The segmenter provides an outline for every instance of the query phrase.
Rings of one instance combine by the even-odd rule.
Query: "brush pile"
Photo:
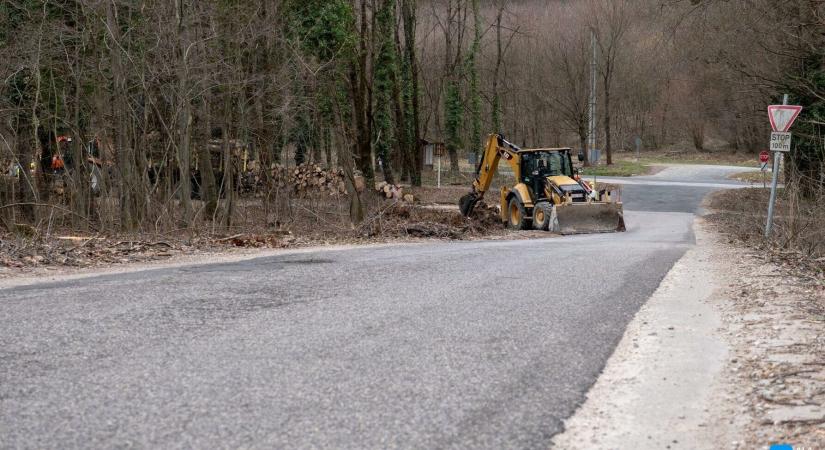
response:
[[[457,240],[468,239],[499,233],[503,228],[496,209],[481,204],[471,218],[464,217],[457,211],[425,208],[404,202],[396,202],[377,210],[360,226],[359,233],[366,237],[404,237],[433,238]]]

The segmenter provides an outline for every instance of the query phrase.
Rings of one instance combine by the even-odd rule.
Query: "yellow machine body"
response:
[[[485,151],[477,168],[477,175],[471,192],[463,197],[459,204],[462,214],[470,215],[474,206],[490,188],[493,178],[502,159],[508,163],[516,180],[512,186],[502,186],[500,190],[500,219],[512,228],[523,229],[531,227],[558,232],[562,234],[574,234],[625,231],[622,202],[613,202],[609,191],[595,192],[588,183],[580,179],[572,165],[569,148],[553,148],[521,149],[505,140],[501,135],[489,135]]]

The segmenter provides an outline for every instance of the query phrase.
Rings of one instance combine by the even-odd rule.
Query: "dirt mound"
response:
[[[471,218],[464,217],[457,211],[425,208],[405,203],[398,202],[381,209],[372,214],[360,227],[361,234],[367,237],[381,236],[386,237],[430,237],[446,239],[465,239],[487,235],[501,231],[502,227],[497,211],[493,214],[491,209],[487,207],[479,208],[478,213]]]
[[[500,212],[498,206],[485,203],[483,200],[477,203],[471,216],[471,220],[481,225],[488,226],[501,226],[502,222],[501,223]]]

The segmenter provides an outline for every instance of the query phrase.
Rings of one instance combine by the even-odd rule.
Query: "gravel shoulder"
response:
[[[825,443],[825,411],[821,406],[825,401],[825,359],[825,317],[820,310],[825,292],[803,279],[797,278],[747,250],[730,245],[698,218],[696,228],[697,243],[671,270],[652,297],[636,315],[596,384],[591,388],[586,401],[565,424],[565,432],[555,437],[554,443],[557,448],[575,448],[587,443],[587,448],[758,448],[782,441],[814,448]]]

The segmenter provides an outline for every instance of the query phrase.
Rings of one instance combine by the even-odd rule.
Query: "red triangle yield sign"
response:
[[[787,132],[802,110],[802,106],[788,105],[770,105],[768,108],[768,112],[769,118],[773,131],[778,132]]]

